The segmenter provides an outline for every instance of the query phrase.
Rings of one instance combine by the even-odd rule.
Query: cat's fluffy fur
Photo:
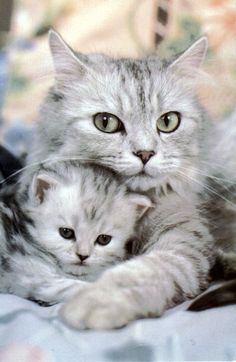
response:
[[[45,161],[50,162],[69,158],[84,162],[91,162],[113,170],[124,177],[130,188],[145,191],[153,187],[160,187],[169,183],[183,193],[188,182],[184,182],[182,172],[185,178],[190,177],[191,188],[201,189],[201,185],[191,182],[191,178],[197,178],[200,183],[201,179],[197,171],[200,162],[204,157],[204,143],[209,125],[205,116],[204,110],[199,106],[195,94],[195,85],[198,74],[198,68],[205,54],[207,43],[205,37],[199,41],[182,56],[172,63],[161,61],[157,56],[152,56],[142,59],[114,59],[104,55],[77,55],[69,48],[55,32],[50,32],[50,44],[56,71],[56,83],[49,93],[41,109],[41,120],[38,127],[33,150],[28,160],[28,164]],[[98,130],[93,123],[93,115],[99,112],[107,112],[117,115],[125,125],[125,132],[106,134]],[[157,119],[164,113],[171,110],[178,111],[183,119],[177,131],[169,134],[158,134],[156,123]],[[152,150],[156,153],[143,168],[142,162],[134,153],[140,150]],[[27,183],[27,178],[41,165],[29,168],[23,176],[22,183]]]
[[[150,200],[145,196],[134,193],[128,193],[126,187],[120,185],[111,173],[105,170],[94,170],[85,166],[76,167],[59,164],[55,169],[48,171],[44,170],[35,176],[29,190],[29,196],[26,201],[21,200],[15,189],[8,193],[5,188],[0,198],[0,233],[1,237],[0,252],[0,291],[11,293],[27,298],[50,304],[65,300],[73,295],[80,286],[87,284],[82,281],[95,280],[104,268],[124,260],[127,256],[127,243],[133,239],[136,222],[148,208],[152,205]],[[108,245],[101,245],[96,242],[98,236],[103,234],[113,237]],[[59,228],[68,228],[74,232],[74,236],[67,240],[60,235]],[[80,256],[86,256],[86,260],[81,260]]]
[[[209,223],[209,229],[214,236],[216,241],[216,262],[211,273],[214,280],[227,280],[236,278],[236,172],[236,108],[229,118],[220,123],[216,124],[209,147],[210,152],[209,159],[211,160],[208,171],[213,177],[208,180],[207,186],[212,190],[213,194],[209,204],[208,202],[205,209]],[[190,306],[190,311],[196,311],[229,304],[236,302],[236,279],[235,281],[228,283],[213,291],[206,293]]]
[[[213,278],[222,280],[222,279],[226,280],[235,279],[231,281],[226,283],[225,283],[212,291],[205,293],[190,305],[188,309],[192,311],[199,311],[204,310],[210,308],[223,306],[228,304],[232,304],[236,303],[236,253],[232,252],[227,253],[222,251],[223,250],[218,250],[216,262],[212,270]]]
[[[208,274],[214,260],[213,239],[209,229],[211,208],[204,206],[209,200],[199,194],[205,195],[205,187],[209,161],[206,142],[211,126],[203,109],[197,101],[195,86],[199,73],[198,69],[205,55],[207,44],[206,38],[200,39],[185,52],[171,61],[163,61],[155,56],[139,59],[115,59],[102,55],[87,56],[76,53],[68,47],[59,35],[53,31],[50,34],[50,45],[54,61],[56,78],[55,86],[51,89],[42,108],[35,149],[28,163],[35,163],[49,159],[53,162],[69,159],[92,163],[115,171],[131,189],[146,192],[156,203],[156,210],[150,211],[139,226],[139,234],[143,241],[142,255],[106,271],[98,281],[84,288],[77,297],[63,307],[62,314],[64,319],[75,327],[104,328],[119,327],[138,317],[158,316],[177,301],[198,295],[201,289],[206,287],[208,282]],[[124,130],[111,134],[99,131],[94,125],[93,116],[99,112],[108,112],[114,114],[123,122]],[[180,112],[181,122],[177,130],[171,133],[158,133],[156,122],[160,116],[171,111]],[[136,154],[140,151],[152,151],[153,155],[145,165]],[[22,175],[23,190],[29,181],[39,165]]]

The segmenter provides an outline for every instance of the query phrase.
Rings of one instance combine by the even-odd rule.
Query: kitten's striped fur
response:
[[[27,298],[50,304],[62,301],[73,295],[80,286],[86,284],[85,280],[95,280],[105,268],[123,260],[127,257],[127,243],[135,238],[134,229],[136,222],[151,204],[147,197],[133,193],[128,193],[125,187],[119,185],[118,181],[110,172],[103,170],[94,170],[85,166],[76,167],[59,164],[54,170],[46,171],[45,169],[35,176],[30,188],[29,197],[24,201],[15,188],[10,190],[3,189],[0,199],[0,234],[1,238],[0,251],[0,292],[11,293]],[[100,234],[108,234],[113,237],[108,245],[102,246],[95,242]],[[73,229],[74,237],[69,240],[63,238],[58,231],[60,227]],[[117,210],[124,208],[123,214],[119,214]]]

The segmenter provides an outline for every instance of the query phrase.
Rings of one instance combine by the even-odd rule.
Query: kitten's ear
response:
[[[154,205],[150,199],[147,196],[139,194],[133,193],[132,192],[129,196],[129,200],[134,204],[135,204],[137,208],[138,218],[139,219],[142,217],[149,208],[153,208],[154,206]]]
[[[58,185],[58,181],[52,176],[47,174],[41,173],[39,174],[34,176],[34,178],[32,184],[31,192],[32,192],[34,198],[38,200],[41,204],[43,202],[45,197],[45,193],[50,189],[55,186]]]
[[[208,46],[208,42],[207,37],[204,36],[199,39],[186,50],[176,59],[171,63],[169,67],[174,70],[186,76],[191,78],[195,76],[197,72],[196,71],[201,65],[205,57],[207,50]]]
[[[78,57],[70,47],[56,31],[51,29],[49,32],[49,44],[52,56],[57,80],[70,80],[74,78],[79,78],[77,77],[82,76],[87,73],[88,69],[87,65]]]

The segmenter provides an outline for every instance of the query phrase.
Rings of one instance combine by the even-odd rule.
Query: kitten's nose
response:
[[[155,152],[153,151],[147,151],[146,150],[142,151],[134,152],[134,156],[135,155],[141,159],[144,165],[146,164],[153,155],[155,155]]]
[[[89,256],[90,255],[85,255],[77,254],[80,260],[82,261],[86,260]]]

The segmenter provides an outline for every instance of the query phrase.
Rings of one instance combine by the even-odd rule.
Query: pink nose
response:
[[[135,153],[134,151],[134,155],[135,155],[141,159],[144,165],[149,161],[149,159],[156,153],[153,151],[147,151],[143,150],[145,151],[139,151]]]

